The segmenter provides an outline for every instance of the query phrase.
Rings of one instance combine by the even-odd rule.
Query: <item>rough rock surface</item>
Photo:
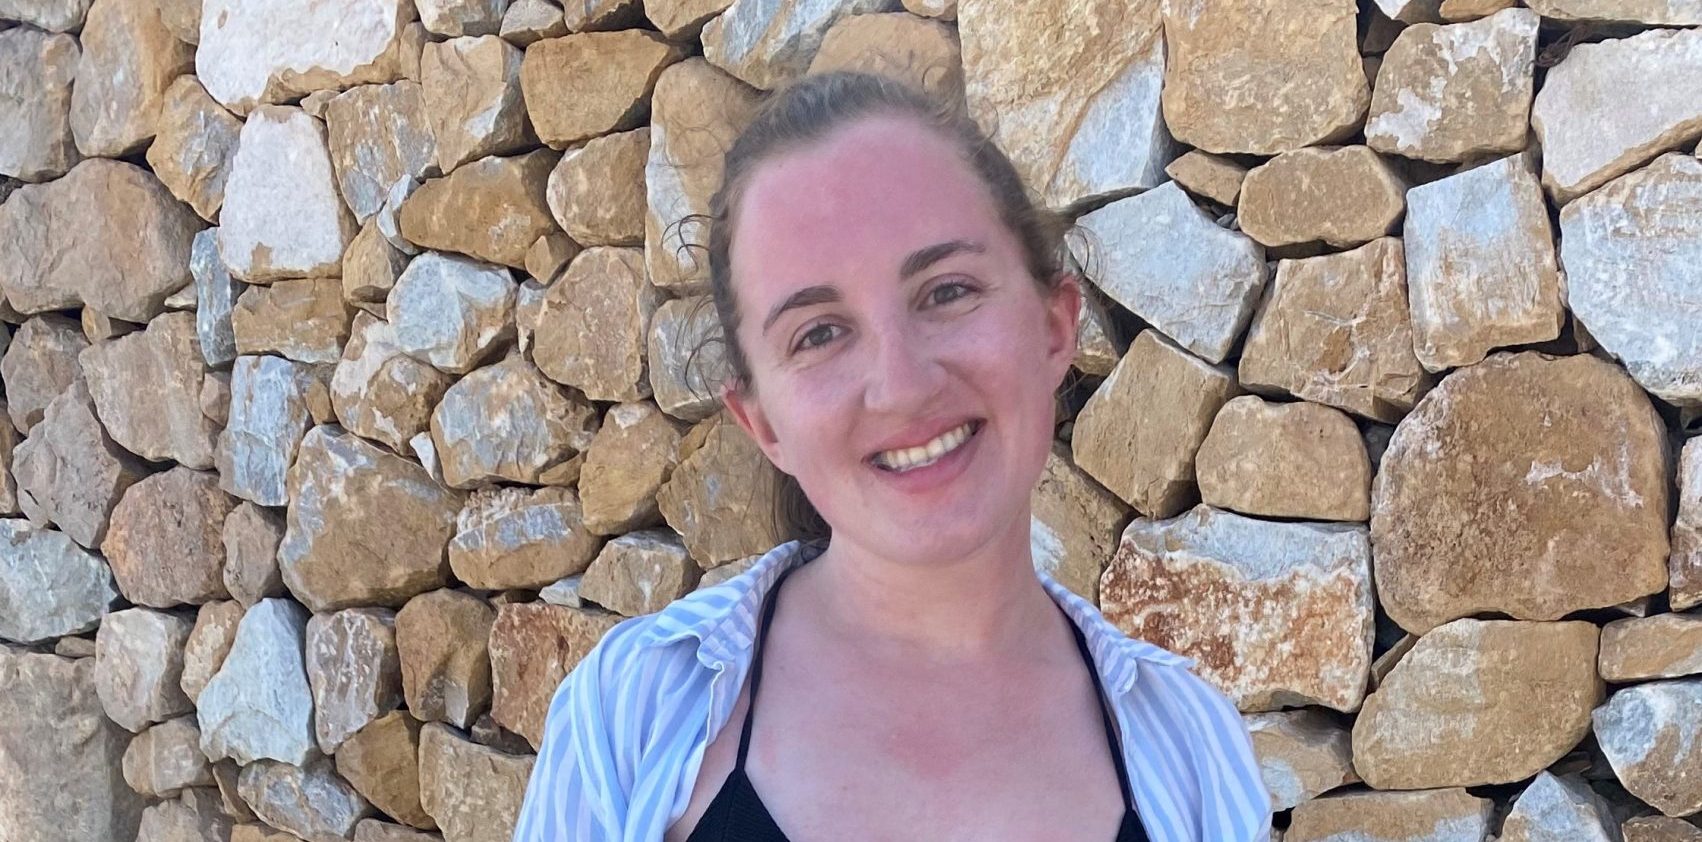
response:
[[[245,765],[262,758],[300,765],[316,751],[312,727],[313,703],[303,652],[308,612],[288,599],[267,598],[247,609],[239,625],[236,638],[218,671],[200,694],[196,708],[204,752],[214,761],[229,757]]]
[[[963,65],[958,30],[942,22],[928,20],[902,12],[856,14],[840,19],[827,31],[808,68],[810,74],[845,70],[878,73],[893,77],[947,102],[963,102],[965,95]],[[1156,99],[1154,95],[1152,112],[1156,121]]]
[[[1118,545],[1113,531],[1128,519],[1129,508],[1070,461],[1067,448],[1055,444],[1031,499],[1030,551],[1034,565],[1070,590],[1098,606],[1100,576]]]
[[[644,170],[650,147],[650,129],[646,127],[590,139],[582,145],[565,151],[548,179],[546,199],[553,218],[574,241],[585,246],[606,245],[643,245],[646,206]]]
[[[762,0],[734,0],[721,15],[708,22],[701,32],[704,55],[707,60],[753,87],[771,90],[805,73],[827,32],[838,20],[851,15],[890,11],[898,8],[897,0],[830,0],[808,3],[773,3]]]
[[[489,653],[493,689],[490,715],[497,723],[526,738],[535,747],[542,741],[546,715],[556,686],[610,628],[622,618],[616,615],[587,609],[574,609],[539,602],[501,606],[490,630]]]
[[[339,191],[347,207],[358,220],[365,221],[380,210],[392,185],[405,178],[423,178],[436,172],[432,168],[439,152],[422,84],[408,79],[385,85],[363,85],[336,96],[326,105],[325,116],[329,149],[335,169]],[[426,76],[422,59],[422,76]]]
[[[1378,552],[1376,571],[1379,602],[1396,623],[1417,634],[1452,619],[1495,610],[1519,619],[1554,620],[1575,610],[1616,605],[1665,587],[1667,487],[1662,427],[1647,398],[1617,367],[1587,355],[1557,358],[1526,352],[1498,355],[1446,377],[1396,429],[1373,485],[1371,530]]]
[[[232,315],[235,305],[247,285],[231,277],[218,252],[218,228],[208,228],[197,233],[193,239],[190,260],[196,295],[195,313],[198,345],[208,367],[227,368],[237,355]]]
[[[716,416],[688,434],[680,448],[680,461],[657,495],[658,505],[667,523],[680,533],[691,557],[706,569],[727,561],[766,551],[784,540],[772,519],[778,474],[758,448],[734,423]]]
[[[1080,218],[1077,223],[1095,238],[1098,250],[1093,277],[1098,288],[1183,347],[1213,363],[1224,361],[1251,317],[1268,276],[1262,248],[1247,236],[1220,228],[1173,181],[1145,193],[1111,203]]]
[[[695,422],[710,417],[719,407],[718,388],[729,375],[715,307],[708,295],[669,299],[661,303],[652,316],[646,358],[651,388],[655,401],[664,412],[679,419]]]
[[[420,806],[418,748],[421,723],[404,711],[391,711],[373,721],[346,739],[334,755],[337,772],[381,812],[413,827],[435,830],[436,823]]]
[[[1622,824],[1623,842],[1702,842],[1702,828],[1687,820],[1657,815],[1633,818]]]
[[[1075,25],[1057,26],[1057,7],[1017,0],[966,0],[959,15],[967,98],[972,115],[992,128],[994,141],[1014,159],[1029,185],[1046,204],[1057,207],[1157,187],[1164,179],[1164,167],[1177,153],[1161,114],[1160,93],[1167,68],[1159,2],[1094,1],[1074,4],[1069,13]]]
[[[1362,437],[1352,419],[1340,411],[1307,402],[1277,404],[1249,395],[1231,399],[1218,413],[1196,456],[1196,475],[1203,503],[1251,515],[1363,522],[1369,518],[1372,469]]]
[[[1564,319],[1563,296],[1549,218],[1537,180],[1523,155],[1515,155],[1408,190],[1404,239],[1415,351],[1421,363],[1431,372],[1478,363],[1492,348],[1552,340],[1559,335]]]
[[[0,82],[10,94],[0,106],[0,121],[11,128],[0,139],[0,172],[32,182],[58,178],[82,158],[75,145],[69,120],[74,82],[81,51],[76,39],[68,35],[46,33],[27,27],[0,32]]]
[[[1702,704],[1702,678],[1646,683],[1622,689],[1593,713],[1593,732],[1617,778],[1631,793],[1669,816],[1686,816],[1702,811],[1702,721],[1693,714]]]
[[[662,293],[645,279],[643,252],[632,248],[593,247],[583,252],[569,264],[565,273],[520,309],[519,320],[532,335],[531,357],[543,374],[560,383],[577,388],[595,401],[636,401],[652,395],[644,352],[652,316],[663,299]]]
[[[498,31],[502,18],[510,0],[416,0],[415,5],[419,11],[421,21],[427,30],[435,34],[453,37],[472,35],[493,34]]]
[[[1402,842],[1480,842],[1490,836],[1495,805],[1490,799],[1475,797],[1460,787],[1416,792],[1360,792],[1322,798],[1303,803],[1294,809],[1290,826],[1284,833],[1281,842],[1333,842],[1346,839],[1395,840]]]
[[[1459,619],[1425,634],[1367,699],[1353,727],[1354,766],[1369,786],[1381,789],[1413,789],[1507,783],[1525,779],[1555,762],[1580,742],[1589,731],[1591,710],[1603,700],[1604,687],[1595,671],[1599,632],[1593,624],[1574,621],[1550,623]]]
[[[461,164],[491,155],[518,153],[535,142],[525,105],[520,79],[523,51],[492,34],[473,37],[460,37],[424,46],[420,70],[425,114],[435,141],[435,161],[439,173],[449,173]],[[412,175],[423,179],[422,171]]]
[[[165,26],[155,4],[107,0],[97,0],[90,7],[79,37],[81,53],[77,68],[77,82],[71,94],[69,121],[79,151],[85,156],[119,157],[137,151],[154,137],[166,89],[178,75],[191,70],[194,48],[177,40]]]
[[[448,373],[463,374],[483,364],[514,338],[517,287],[506,268],[456,255],[426,252],[413,259],[398,279],[387,300],[387,314],[398,349]]]
[[[608,410],[586,453],[578,482],[585,528],[598,535],[615,535],[663,522],[655,496],[677,465],[677,452],[682,436],[681,427],[650,402],[618,404]]]
[[[1670,152],[1643,169],[1624,175],[1566,206],[1560,213],[1561,257],[1567,274],[1567,302],[1578,321],[1649,393],[1675,404],[1702,407],[1702,332],[1695,327],[1702,319],[1702,241],[1702,159]]]
[[[298,107],[266,106],[255,110],[244,123],[227,182],[219,230],[220,253],[233,276],[246,281],[257,282],[306,277],[335,277],[340,270],[342,253],[357,230],[355,219],[341,200],[324,126]]]
[[[215,220],[221,208],[232,161],[237,150],[242,121],[227,111],[210,96],[194,76],[178,76],[164,92],[160,110],[157,135],[147,149],[146,158],[156,175],[172,194],[192,207],[203,219]]]
[[[321,840],[350,838],[356,822],[372,814],[371,806],[351,786],[336,775],[330,759],[320,757],[301,765],[263,760],[244,766],[238,786],[241,797],[263,822],[305,839]]]
[[[1405,28],[1383,57],[1365,128],[1366,143],[1382,153],[1438,162],[1462,161],[1516,152],[1524,148],[1532,99],[1539,16],[1526,9],[1508,9],[1473,22],[1442,26],[1424,22]]]
[[[1248,169],[1228,158],[1196,150],[1191,150],[1172,161],[1165,167],[1165,173],[1190,193],[1228,207],[1235,207]]]
[[[1356,5],[1348,0],[1301,0],[1274,5],[1257,0],[1174,0],[1163,4],[1167,55],[1162,100],[1164,118],[1176,139],[1208,152],[1268,155],[1343,138],[1359,128],[1371,96],[1356,45]],[[1235,90],[1234,99],[1225,101],[1225,90]]]
[[[1394,422],[1409,412],[1433,382],[1414,354],[1412,325],[1407,296],[1405,253],[1399,238],[1382,238],[1346,253],[1279,262],[1272,287],[1253,322],[1243,346],[1238,373],[1242,386],[1255,391],[1280,392],[1342,409],[1377,421]]]
[[[200,395],[208,368],[199,350],[194,314],[178,311],[155,318],[145,329],[110,340],[97,342],[80,352],[78,358],[101,421],[112,438],[133,453],[154,461],[170,460],[191,468],[204,469],[214,467],[214,448],[220,425],[201,411]],[[137,382],[150,384],[148,389],[135,389]]]
[[[178,798],[157,803],[144,810],[136,842],[226,842],[233,830],[232,819],[223,813],[217,794],[208,789],[191,789],[182,793]]]
[[[521,355],[514,354],[495,364],[475,371],[450,386],[431,417],[431,438],[437,453],[444,483],[452,488],[467,489],[497,481],[548,484],[549,475],[589,445],[599,423],[593,405],[548,379]]]
[[[399,218],[401,235],[418,247],[461,253],[484,261],[522,268],[527,251],[539,237],[554,230],[545,195],[548,176],[557,161],[557,154],[545,149],[513,157],[488,157],[463,165],[447,176],[427,180],[401,204]]]
[[[1669,561],[1670,601],[1673,610],[1684,610],[1702,603],[1702,438],[1692,438],[1686,442],[1680,454],[1678,476],[1679,501],[1677,517],[1671,532],[1671,553]]]
[[[80,352],[91,344],[77,323],[61,314],[50,313],[28,318],[15,327],[0,362],[0,378],[5,384],[7,414],[13,427],[26,435],[43,419],[47,406],[62,394],[71,390],[73,381],[84,379],[78,359]]]
[[[1338,148],[1309,148],[1286,152],[1249,171],[1241,187],[1237,209],[1240,227],[1249,237],[1265,246],[1275,247],[1321,240],[1335,247],[1357,246],[1393,232],[1405,209],[1406,182],[1377,153],[1367,146],[1349,146]]]
[[[1166,518],[1186,510],[1196,492],[1194,459],[1220,408],[1238,392],[1232,372],[1196,358],[1149,329],[1137,336],[1127,353],[1078,414],[1071,442],[1075,463],[1122,500],[1149,517]]]
[[[527,489],[513,486],[484,488],[472,493],[457,518],[457,532],[448,547],[449,563],[457,578],[473,588],[492,590],[541,588],[568,575],[583,572],[597,552],[601,539],[585,528],[578,495],[570,488]]]
[[[688,555],[677,535],[667,528],[632,531],[608,542],[584,571],[579,591],[581,597],[624,616],[638,616],[659,611],[676,599],[690,592],[696,585],[703,571]]]
[[[362,313],[356,316],[350,339],[330,381],[331,397],[339,423],[351,432],[379,442],[400,454],[408,453],[408,441],[429,428],[431,411],[454,381],[453,376],[406,353],[400,345],[394,323]]]
[[[1532,107],[1531,124],[1543,151],[1543,184],[1558,203],[1567,202],[1669,150],[1690,146],[1702,132],[1702,29],[1656,29],[1628,37],[1574,47],[1560,64],[1550,69]],[[1635,98],[1618,95],[1627,90],[1637,91]]]
[[[301,440],[313,422],[307,400],[319,381],[310,365],[270,355],[246,355],[237,358],[232,368],[229,419],[219,436],[216,458],[220,486],[235,496],[266,507],[288,504],[287,471],[296,459]]]
[[[409,714],[423,721],[445,721],[465,729],[489,707],[491,696],[491,668],[487,642],[497,613],[481,599],[462,591],[438,590],[415,597],[396,616],[396,639],[401,662],[405,700]]]
[[[207,759],[200,751],[199,732],[193,716],[182,716],[153,725],[134,737],[123,756],[121,765],[125,781],[138,793],[146,796],[169,798],[184,788],[213,786],[214,781]]]
[[[1604,679],[1611,682],[1627,682],[1658,678],[1673,678],[1702,673],[1702,616],[1691,614],[1661,614],[1656,616],[1626,618],[1608,623],[1602,630],[1599,671]]]
[[[453,730],[440,724],[427,724],[422,731],[420,741],[421,803],[442,829],[445,842],[503,842],[511,838],[535,757],[512,755],[468,741]]]
[[[1504,822],[1500,842],[1537,842],[1541,840],[1574,840],[1578,842],[1611,842],[1620,838],[1615,828],[1612,807],[1583,780],[1572,776],[1560,777],[1546,772],[1540,773],[1519,795]]]
[[[448,572],[443,550],[452,534],[454,514],[461,508],[461,495],[439,485],[421,465],[386,451],[336,427],[317,426],[307,433],[288,475],[290,504],[284,537],[278,548],[278,564],[290,592],[315,612],[362,605],[400,606],[412,596],[442,586]]]
[[[1547,18],[1563,21],[1597,21],[1632,22],[1662,25],[1693,26],[1702,25],[1702,6],[1698,6],[1694,0],[1531,0],[1529,6]]]
[[[184,664],[179,684],[191,702],[198,700],[208,683],[221,667],[233,644],[246,608],[232,599],[202,604],[196,614],[195,623],[184,646]]]
[[[278,512],[244,501],[226,517],[222,535],[225,552],[224,578],[227,589],[234,598],[244,606],[251,606],[265,597],[285,595],[285,590],[277,562],[277,549],[285,530],[284,518]]]
[[[1244,711],[1271,710],[1290,705],[1317,704],[1343,711],[1356,711],[1364,694],[1371,663],[1374,623],[1370,546],[1364,526],[1350,524],[1284,523],[1257,520],[1201,506],[1166,522],[1138,518],[1128,526],[1101,582],[1100,603],[1105,616],[1133,637],[1148,640],[1197,662],[1196,673],[1218,687]]]
[[[682,51],[655,33],[639,29],[627,29],[614,32],[586,32],[540,41],[526,48],[520,78],[528,112],[540,140],[557,149],[611,132],[638,128],[648,116],[648,98],[662,70],[684,57]]]
[[[218,477],[211,472],[192,470],[181,465],[146,477],[129,488],[112,512],[110,526],[101,547],[121,591],[130,602],[163,609],[184,603],[197,604],[229,597],[221,575],[225,557],[221,536],[224,519],[240,502],[218,488]]]
[[[314,727],[320,749],[328,754],[335,753],[347,738],[402,703],[401,671],[394,630],[395,612],[382,608],[354,608],[312,617],[307,624],[305,642],[305,666],[314,701]]]
[[[101,558],[84,550],[61,531],[39,528],[20,518],[0,518],[0,638],[25,643],[35,643],[64,635],[77,634],[95,629],[119,596],[111,571]]]
[[[322,0],[202,0],[198,49],[195,53],[196,72],[213,97],[237,113],[246,113],[258,104],[284,102],[317,90],[339,90],[361,84],[390,82],[402,75],[409,50],[407,24],[415,19],[415,4],[409,0],[348,0],[333,3]],[[292,37],[278,37],[285,31]]]
[[[131,735],[105,716],[97,693],[96,662],[91,658],[70,659],[0,646],[0,721],[6,722],[7,739],[0,743],[0,835],[21,842],[52,842],[65,839],[134,839],[145,802],[125,783],[120,761]]]
[[[41,422],[35,426],[34,433],[15,447],[12,466],[20,507],[36,526],[56,525],[62,532],[84,548],[97,548],[106,535],[109,517],[125,490],[148,474],[137,459],[111,440],[99,422],[85,382],[80,377],[48,405]]]
[[[180,688],[184,646],[192,628],[192,622],[184,616],[141,608],[131,608],[106,614],[96,635],[95,674],[96,691],[109,718],[135,734],[151,724],[193,711],[195,707]]]
[[[1329,715],[1315,708],[1248,715],[1246,721],[1262,779],[1272,800],[1272,809],[1280,812],[1315,798],[1324,792],[1360,781],[1352,766],[1351,736],[1349,730],[1335,723]]]

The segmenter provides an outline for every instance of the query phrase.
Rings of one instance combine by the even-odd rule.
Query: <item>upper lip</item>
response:
[[[876,453],[901,450],[925,445],[937,437],[966,423],[979,420],[978,416],[958,416],[950,418],[930,420],[914,423],[880,442],[871,453],[871,457]]]

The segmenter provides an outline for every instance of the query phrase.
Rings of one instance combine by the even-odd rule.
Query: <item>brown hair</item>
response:
[[[961,102],[930,96],[890,77],[863,72],[841,71],[806,76],[770,94],[725,154],[722,184],[710,200],[708,254],[711,296],[719,320],[724,357],[736,389],[754,386],[748,360],[737,344],[738,313],[730,262],[730,250],[739,202],[754,172],[764,161],[828,137],[834,131],[869,116],[912,117],[950,140],[986,187],[1002,220],[1021,246],[1031,275],[1044,291],[1053,289],[1068,257],[1063,238],[1070,225],[1034,201],[1012,163],[964,109]],[[780,534],[809,540],[827,539],[831,531],[792,476],[780,474],[775,516]]]

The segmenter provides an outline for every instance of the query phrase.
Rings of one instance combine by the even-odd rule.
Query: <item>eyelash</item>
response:
[[[959,288],[965,291],[961,294],[953,296],[935,306],[944,306],[960,299],[975,291],[975,287],[962,281],[948,281],[935,286],[928,291],[927,297],[932,300],[940,289]],[[817,349],[825,345],[827,340],[813,345],[806,343],[807,338],[823,328],[834,328],[839,326],[828,323],[820,323],[805,331],[797,345],[793,349],[793,353],[799,353]]]

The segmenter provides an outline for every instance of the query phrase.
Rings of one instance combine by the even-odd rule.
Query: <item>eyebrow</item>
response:
[[[939,243],[921,248],[908,255],[900,266],[900,280],[907,280],[938,262],[959,253],[982,253],[986,250],[980,243],[958,239]],[[840,301],[842,297],[839,288],[829,285],[814,285],[797,290],[771,309],[763,323],[762,330],[764,334],[787,310]]]

